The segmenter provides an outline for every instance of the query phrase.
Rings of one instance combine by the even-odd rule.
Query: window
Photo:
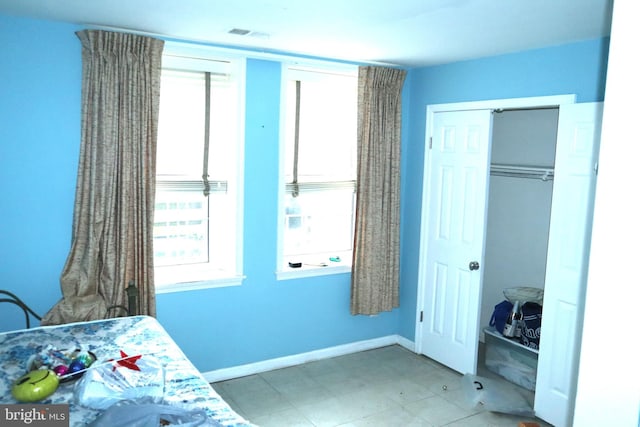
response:
[[[241,219],[242,103],[241,82],[243,75],[243,61],[197,57],[198,52],[185,52],[165,48],[161,84],[156,175],[156,199],[154,225],[154,258],[157,290],[166,292],[239,283],[241,279]]]
[[[283,74],[283,152],[282,159],[283,177],[280,218],[280,231],[279,270],[287,275],[304,275],[313,270],[312,274],[335,272],[331,267],[344,267],[340,270],[350,270],[355,209],[355,182],[357,171],[357,77],[356,70],[320,70],[285,67]],[[301,267],[291,268],[290,264],[302,263]]]

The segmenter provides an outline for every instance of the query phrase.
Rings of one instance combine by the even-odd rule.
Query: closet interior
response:
[[[485,249],[481,320],[481,341],[484,339],[487,358],[498,357],[499,373],[509,380],[532,390],[535,388],[535,366],[537,359],[537,351],[518,345],[516,339],[506,340],[496,329],[489,326],[494,307],[505,299],[503,289],[523,286],[544,289],[553,185],[555,152],[558,126],[558,108],[538,108],[534,109],[494,110]],[[524,360],[524,370],[517,365]],[[488,350],[504,352],[496,355]]]

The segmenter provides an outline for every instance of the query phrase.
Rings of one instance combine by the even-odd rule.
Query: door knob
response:
[[[477,261],[473,261],[469,263],[469,270],[474,271],[479,269],[479,263]]]

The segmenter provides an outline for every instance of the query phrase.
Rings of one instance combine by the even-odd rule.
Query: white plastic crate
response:
[[[536,382],[537,369],[538,351],[520,344],[517,340],[507,338],[498,332],[491,328],[485,328],[485,365],[490,371],[499,375],[513,383],[529,390],[534,391]]]

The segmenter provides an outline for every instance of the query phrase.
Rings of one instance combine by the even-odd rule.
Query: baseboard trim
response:
[[[272,370],[294,366],[309,362],[330,358],[397,344],[411,351],[415,351],[415,343],[399,335],[388,336],[341,345],[283,357],[233,367],[210,371],[203,373],[204,378],[210,383],[242,377]]]

